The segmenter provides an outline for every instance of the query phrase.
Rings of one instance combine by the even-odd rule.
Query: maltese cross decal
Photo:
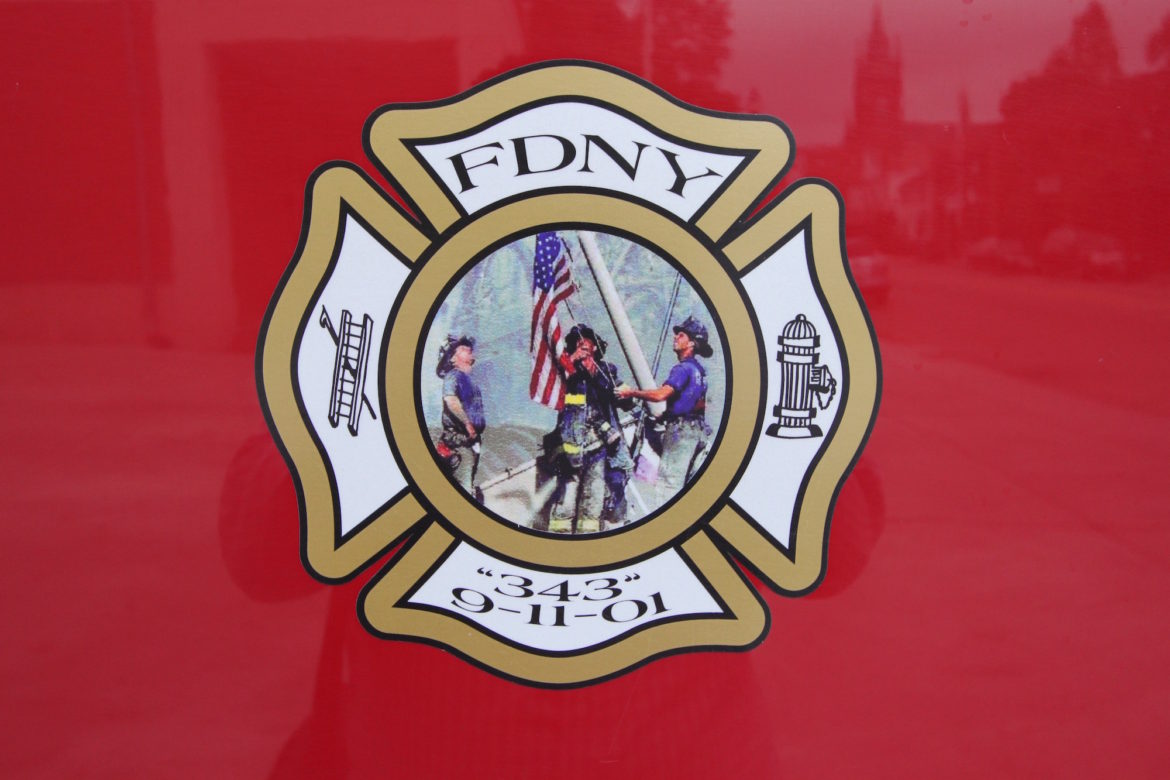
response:
[[[865,441],[876,413],[880,382],[876,340],[844,258],[842,199],[826,182],[802,180],[754,211],[791,163],[792,137],[775,118],[715,113],[685,105],[626,73],[590,63],[558,62],[513,71],[452,99],[382,107],[365,124],[365,147],[406,208],[354,164],[326,163],[309,180],[302,240],[273,298],[261,332],[257,363],[260,400],[299,490],[304,566],[322,582],[343,582],[372,564],[379,566],[360,595],[358,618],[377,637],[430,642],[506,678],[547,687],[597,683],[674,651],[749,649],[762,640],[771,621],[744,568],[781,594],[801,595],[820,583],[828,556],[828,528],[835,497]]]

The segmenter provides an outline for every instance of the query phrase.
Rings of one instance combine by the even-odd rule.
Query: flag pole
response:
[[[610,319],[639,389],[653,389],[657,387],[653,374],[634,331],[625,308],[596,242],[596,236],[590,231],[577,231],[578,240],[595,281]],[[648,402],[647,405],[654,416],[661,416],[666,408],[665,402]]]

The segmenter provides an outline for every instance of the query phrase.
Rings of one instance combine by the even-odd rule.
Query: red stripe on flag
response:
[[[563,406],[564,388],[559,357],[563,348],[561,344],[562,332],[557,315],[557,307],[569,298],[573,291],[571,272],[562,243],[558,248],[556,258],[547,266],[551,254],[548,243],[550,236],[543,234],[538,238],[537,254],[534,260],[534,278],[537,282],[551,277],[552,282],[547,289],[534,282],[533,309],[530,327],[530,350],[533,356],[533,370],[530,379],[530,397],[541,404],[559,409]]]

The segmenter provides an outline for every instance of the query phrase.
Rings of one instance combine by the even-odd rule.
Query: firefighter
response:
[[[482,434],[485,428],[485,420],[481,392],[471,376],[471,371],[476,362],[474,351],[475,340],[467,336],[448,336],[440,351],[436,372],[443,381],[442,431],[437,449],[446,460],[453,479],[468,494],[475,496],[474,482],[479,460]]]
[[[667,408],[662,420],[665,428],[662,438],[662,450],[656,485],[657,502],[660,506],[680,491],[696,472],[704,460],[711,431],[705,420],[707,381],[706,370],[697,358],[710,358],[713,353],[706,326],[693,316],[689,316],[681,323],[673,327],[675,335],[672,347],[678,361],[663,384],[657,389],[643,390],[622,386],[618,391],[619,398],[635,398],[653,402],[666,401]]]
[[[588,325],[575,325],[566,336],[561,362],[566,378],[564,405],[558,417],[558,428],[563,452],[562,471],[565,484],[549,516],[548,531],[555,533],[596,533],[602,530],[604,522],[613,526],[624,521],[624,493],[633,465],[621,434],[617,411],[620,405],[616,393],[616,366],[603,361],[606,345]]]

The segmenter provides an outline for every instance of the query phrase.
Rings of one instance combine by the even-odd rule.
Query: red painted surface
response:
[[[1170,771],[1168,514],[1170,278],[1162,224],[1170,189],[1170,25],[1164,5],[1147,0],[915,3],[905,0],[824,5],[717,1],[414,3],[111,2],[0,4],[4,251],[0,264],[3,523],[0,771],[11,776],[266,776],[771,777],[1164,776]],[[788,123],[798,143],[795,176],[824,176],[845,194],[848,247],[882,347],[885,392],[876,428],[833,518],[827,579],[814,595],[793,601],[768,593],[772,632],[753,652],[675,655],[586,690],[547,691],[503,681],[435,648],[373,639],[355,620],[355,595],[370,573],[338,589],[316,584],[300,567],[295,494],[256,404],[252,353],[262,313],[299,236],[306,176],[326,159],[362,160],[361,124],[382,103],[446,97],[518,64],[571,56],[618,65],[701,107],[773,114]]]

